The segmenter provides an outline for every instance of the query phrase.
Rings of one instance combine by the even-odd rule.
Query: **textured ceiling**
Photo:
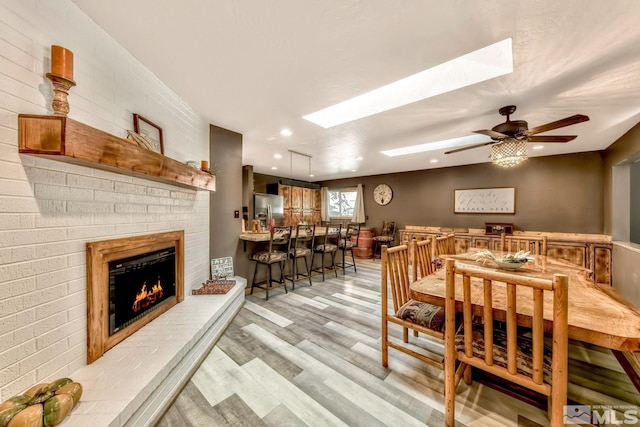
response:
[[[511,103],[519,106],[512,119],[527,120],[531,127],[576,114],[587,114],[592,120],[545,134],[578,134],[578,138],[566,144],[547,144],[544,149],[529,152],[533,156],[604,149],[640,121],[640,2],[623,0],[436,0],[249,0],[235,1],[213,0],[113,0],[107,1],[73,0],[79,7],[211,123],[243,134],[243,164],[251,164],[257,172],[309,180],[307,158],[289,154],[289,149],[312,156],[312,181],[487,162],[490,150],[486,147],[444,156],[445,149],[389,159],[379,151],[470,135],[473,130],[490,128],[504,120],[496,110]],[[326,130],[305,120],[302,116],[387,84],[508,37],[513,39],[514,73]],[[294,131],[289,138],[278,134],[283,126]],[[276,152],[284,156],[279,160],[272,158]]]

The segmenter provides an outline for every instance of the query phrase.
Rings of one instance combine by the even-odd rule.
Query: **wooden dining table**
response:
[[[440,258],[454,258],[457,264],[472,265],[476,268],[500,271],[515,275],[551,279],[554,274],[565,274],[569,277],[568,314],[569,338],[598,345],[615,350],[630,352],[640,351],[640,311],[612,288],[608,286],[595,283],[591,280],[591,272],[585,268],[557,259],[545,256],[537,256],[516,271],[507,271],[500,269],[491,260],[484,263],[478,263],[471,252],[465,254],[442,256]],[[446,269],[440,269],[435,273],[422,278],[410,285],[411,297],[415,300],[441,306],[445,306]],[[530,326],[533,310],[533,298],[530,288],[529,292],[517,290],[518,322],[526,326]],[[495,320],[503,319],[506,312],[506,283],[503,287],[494,288],[493,303]],[[484,294],[482,286],[472,286],[472,303],[474,314],[482,315]],[[552,331],[552,296],[545,291],[544,315],[546,331]],[[462,311],[462,283],[456,287],[456,311]],[[494,252],[495,256],[500,256],[500,252]]]

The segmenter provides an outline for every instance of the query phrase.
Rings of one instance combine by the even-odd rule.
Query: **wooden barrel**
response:
[[[354,257],[359,258],[373,258],[373,238],[375,235],[375,228],[369,227],[361,227],[358,238],[358,246],[353,249]],[[352,240],[355,244],[356,236],[352,236]]]

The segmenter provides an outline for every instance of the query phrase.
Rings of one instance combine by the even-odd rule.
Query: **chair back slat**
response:
[[[553,284],[554,291],[553,300],[553,347],[552,370],[553,374],[552,379],[553,385],[550,403],[552,409],[551,418],[551,425],[561,425],[563,416],[562,405],[566,405],[568,366],[567,362],[568,356],[568,287],[568,277],[565,275],[554,275]]]
[[[473,356],[473,347],[472,345],[473,341],[472,326],[473,320],[471,298],[471,282],[469,276],[463,276],[463,293],[464,297],[463,308],[463,319],[465,332],[464,341],[465,352],[468,358]]]
[[[493,348],[493,309],[492,286],[492,282],[487,279],[483,279],[483,304],[484,302],[483,315],[484,326],[485,344],[486,348]],[[492,366],[494,362],[493,355],[493,351],[485,351],[485,362],[488,366]]]
[[[383,283],[381,284],[384,291],[387,286],[390,286],[394,312],[395,312],[410,299],[410,283],[408,265],[408,249],[407,245],[401,245],[390,248],[383,244],[382,249],[382,271]]]
[[[421,278],[431,274],[434,272],[434,267],[432,261],[432,241],[428,239],[420,241],[414,239],[412,242],[412,261],[411,263],[412,267],[413,281],[416,281]]]
[[[527,251],[534,255],[546,255],[547,251],[547,236],[515,236],[509,235],[508,237],[505,233],[501,233],[501,246],[499,250],[512,253],[522,250]]]
[[[534,313],[533,315],[534,321],[532,325],[532,344],[533,348],[532,361],[532,379],[537,384],[543,384],[544,340],[544,328],[543,321],[544,299],[544,291],[540,289],[533,289],[533,305]]]
[[[456,255],[455,240],[455,233],[453,233],[443,236],[438,236],[434,237],[434,256],[445,255]]]
[[[507,326],[507,369],[510,374],[515,376],[517,373],[517,317],[516,304],[517,296],[516,285],[512,283],[507,283],[507,315],[506,320]]]

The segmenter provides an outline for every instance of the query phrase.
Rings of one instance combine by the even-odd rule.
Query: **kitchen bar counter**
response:
[[[270,232],[262,232],[258,233],[252,232],[245,232],[240,234],[240,240],[254,242],[268,242],[270,237]],[[324,236],[326,232],[326,227],[316,227],[315,236]],[[295,237],[295,227],[293,230],[292,237]]]

